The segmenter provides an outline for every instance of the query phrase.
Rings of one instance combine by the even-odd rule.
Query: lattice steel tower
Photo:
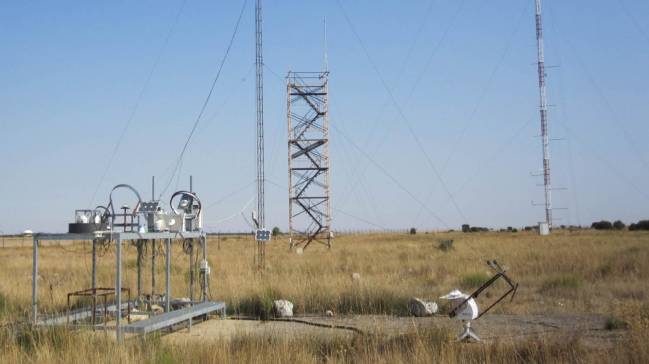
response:
[[[546,93],[546,78],[544,56],[544,50],[541,8],[541,0],[535,0],[536,8],[535,18],[536,22],[537,55],[538,59],[538,77],[540,101],[541,136],[542,140],[543,160],[544,195],[545,201],[544,207],[545,209],[545,221],[548,227],[552,228],[552,209],[550,167],[548,124],[547,116],[548,114],[548,109]]]
[[[256,122],[257,126],[256,130],[257,182],[257,229],[265,229],[265,187],[264,164],[264,131],[263,108],[263,68],[262,35],[262,0],[256,0],[255,15],[256,50],[255,54],[256,74]],[[266,241],[257,239],[257,247],[256,264],[259,269],[265,269],[265,247]]]
[[[287,78],[288,157],[289,183],[289,243],[291,248],[295,247],[306,248],[314,241],[330,247],[333,236],[331,229],[330,178],[330,163],[328,147],[329,135],[328,112],[328,71],[322,72],[289,72]]]

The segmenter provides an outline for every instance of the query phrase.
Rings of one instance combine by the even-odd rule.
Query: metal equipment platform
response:
[[[67,324],[86,319],[91,318],[93,310],[92,307],[85,307],[83,308],[75,309],[63,314],[48,315],[41,319],[35,322],[36,325],[41,326],[46,326],[67,325]],[[96,312],[101,312],[105,311],[109,313],[111,317],[116,315],[116,304],[109,304],[105,305],[99,302],[96,307]],[[129,305],[133,306],[135,302],[130,302],[122,302],[121,309],[123,310],[127,309]]]
[[[191,320],[197,317],[209,314],[218,311],[223,319],[226,315],[226,306],[225,302],[217,302],[209,301],[196,304],[190,307],[153,316],[148,319],[132,323],[125,326],[122,329],[124,333],[131,333],[143,335],[163,329],[168,328],[185,321],[189,321],[191,326]]]

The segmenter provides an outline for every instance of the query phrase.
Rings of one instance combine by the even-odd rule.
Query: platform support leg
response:
[[[166,285],[165,290],[165,312],[170,312],[170,281],[171,259],[171,239],[166,239],[166,263],[165,276],[166,282],[165,280]]]
[[[156,288],[156,256],[157,252],[156,247],[156,241],[154,238],[152,241],[152,250],[151,271],[151,300],[154,297]]]
[[[116,281],[115,286],[116,308],[116,334],[117,342],[120,343],[122,342],[121,331],[121,302],[122,304],[121,285],[121,249],[122,241],[120,236],[118,233],[116,240]]]
[[[206,302],[208,298],[207,296],[208,284],[208,275],[205,271],[202,278],[203,282],[202,283],[202,287],[201,298],[203,302]],[[202,259],[207,262],[207,240],[205,235],[202,235],[200,238],[201,247],[202,251]]]
[[[96,255],[97,243],[98,243],[97,239],[93,239],[92,242],[92,269],[91,286],[93,290],[97,288],[97,279],[96,281],[97,275],[96,277],[97,271],[97,253]]]
[[[145,241],[140,239],[136,241],[137,247],[137,258],[136,262],[137,270],[137,298],[136,300],[139,305],[142,294],[142,271],[141,273],[143,254],[143,245]]]
[[[38,240],[35,235],[33,238],[33,260],[32,283],[32,320],[33,324],[36,324],[38,317],[37,301],[38,291]]]

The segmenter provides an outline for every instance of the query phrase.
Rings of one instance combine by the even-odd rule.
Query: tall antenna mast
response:
[[[538,72],[540,103],[541,135],[542,139],[543,155],[543,168],[545,207],[545,221],[548,228],[552,228],[552,213],[551,190],[550,165],[549,147],[548,124],[547,118],[548,110],[546,92],[544,53],[542,22],[542,11],[541,0],[535,0],[536,6],[536,34],[537,42]]]
[[[328,73],[328,57],[327,38],[327,27],[326,18],[325,16],[323,20],[324,34],[324,71]]]
[[[257,129],[256,134],[257,178],[257,229],[264,229],[265,225],[264,184],[265,186],[264,167],[264,139],[263,116],[263,66],[262,43],[262,0],[256,0],[255,17],[256,47],[256,115]],[[256,261],[258,269],[264,269],[265,263],[265,241],[257,239],[257,257]]]

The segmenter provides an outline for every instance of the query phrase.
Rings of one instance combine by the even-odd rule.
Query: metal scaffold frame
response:
[[[32,291],[32,307],[31,320],[34,325],[54,325],[67,324],[76,320],[92,317],[94,326],[94,318],[95,312],[98,308],[94,303],[92,308],[79,311],[70,311],[62,316],[40,317],[38,307],[39,246],[41,241],[92,241],[92,274],[91,281],[92,287],[88,290],[95,296],[97,290],[101,289],[114,296],[114,304],[105,303],[102,307],[104,311],[111,311],[114,316],[116,337],[120,342],[124,332],[129,332],[131,324],[124,326],[121,321],[123,317],[122,310],[130,311],[131,307],[135,302],[123,301],[122,292],[131,290],[123,288],[123,259],[122,255],[123,245],[128,241],[140,242],[147,241],[163,241],[165,245],[165,270],[164,307],[165,314],[157,318],[156,327],[162,327],[166,324],[178,322],[178,314],[173,314],[171,292],[171,251],[172,241],[199,241],[203,261],[207,259],[207,248],[206,233],[201,232],[153,232],[149,233],[127,232],[99,232],[83,234],[34,234],[33,240]],[[115,246],[115,288],[97,288],[97,245],[101,241],[113,242]],[[199,301],[189,300],[191,305],[208,302],[208,277],[206,273],[201,277],[200,288],[201,292]],[[198,315],[191,310],[182,313],[183,320],[189,320],[190,328],[192,318],[203,314],[204,307]],[[211,311],[224,311],[225,305],[218,301]],[[139,265],[138,268],[138,298],[142,293],[140,284]],[[155,275],[152,271],[152,296],[155,289],[154,279]],[[148,321],[142,321],[138,325],[147,325]]]
[[[329,150],[328,93],[328,71],[322,72],[289,72],[287,76],[287,102],[288,148],[289,208],[289,247],[306,248],[314,241],[330,247],[333,235],[331,229],[330,168]]]

